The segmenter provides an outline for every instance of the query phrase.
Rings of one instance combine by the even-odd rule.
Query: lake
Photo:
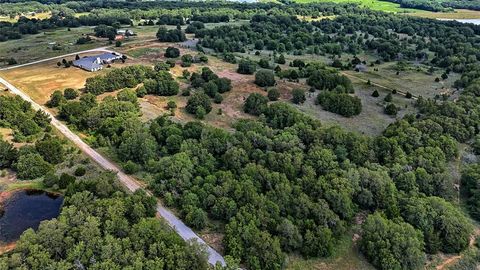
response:
[[[51,219],[58,216],[63,202],[63,197],[58,195],[43,191],[33,190],[19,190],[21,191],[16,191],[7,198],[3,204],[3,210],[0,214],[0,243],[10,243],[16,241],[24,231],[30,228],[37,229],[41,221]]]

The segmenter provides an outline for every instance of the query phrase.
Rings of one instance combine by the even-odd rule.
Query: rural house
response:
[[[104,53],[102,54],[93,56],[89,56],[81,58],[77,60],[73,61],[73,65],[75,66],[91,72],[97,71],[102,69],[104,64],[108,64],[114,62],[114,61],[122,58],[122,54],[112,53]]]

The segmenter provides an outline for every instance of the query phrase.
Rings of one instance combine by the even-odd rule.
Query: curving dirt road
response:
[[[130,192],[143,188],[135,179],[127,175],[120,170],[118,166],[104,157],[84,142],[64,124],[55,118],[48,110],[36,103],[26,94],[1,77],[0,78],[0,84],[4,85],[14,94],[31,103],[33,108],[36,110],[41,110],[49,115],[52,119],[51,124],[56,128],[67,138],[71,141],[87,155],[104,169],[116,172],[118,179]],[[219,263],[224,267],[226,264],[223,257],[216,251],[205,243],[206,242],[202,239],[170,211],[158,203],[157,206],[157,211],[167,222],[185,241],[190,240],[196,241],[206,246],[209,258],[208,259],[209,263],[213,265]],[[46,60],[36,61],[35,63],[51,60],[50,58]],[[24,64],[10,68],[13,68],[27,65],[29,64]],[[54,59],[63,57],[68,55],[66,55],[53,58]],[[151,193],[147,191],[148,195],[152,195]],[[94,49],[93,51],[97,51],[100,49]]]

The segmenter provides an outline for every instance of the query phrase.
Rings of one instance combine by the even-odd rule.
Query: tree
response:
[[[36,153],[28,153],[24,155],[20,155],[16,164],[16,168],[19,179],[33,179],[41,177],[53,170],[52,165],[45,161],[40,154]]]
[[[78,97],[78,93],[75,89],[71,88],[66,88],[64,91],[64,95],[65,99],[70,100],[76,99]],[[58,107],[58,104],[57,105]]]
[[[206,226],[207,222],[207,215],[205,211],[197,207],[189,207],[185,218],[186,223],[196,229],[199,230],[203,229]]]
[[[51,108],[56,107],[57,107],[66,101],[66,100],[61,91],[57,90],[51,94],[50,99],[47,103],[46,105]]]
[[[392,102],[392,98],[393,100],[392,96],[392,95],[393,94],[389,93],[385,96],[384,101],[387,102]]]
[[[425,261],[425,256],[423,252],[424,245],[421,232],[414,229],[410,224],[403,222],[389,220],[383,217],[378,213],[369,216],[362,226],[363,232],[362,238],[360,242],[360,248],[366,257],[372,264],[380,269],[422,269]]]
[[[180,50],[178,48],[172,47],[167,47],[166,51],[164,55],[165,57],[170,58],[176,58],[180,56]]]
[[[187,101],[186,110],[188,112],[191,114],[196,114],[198,109],[200,107],[204,109],[206,114],[207,114],[212,110],[210,98],[204,93],[200,91],[196,92],[192,95],[191,95]]]
[[[292,102],[296,104],[301,104],[305,102],[306,101],[305,92],[304,90],[297,88],[296,88],[292,90]]]
[[[121,141],[118,150],[120,158],[124,161],[134,161],[143,164],[152,159],[156,156],[156,152],[158,147],[157,143],[154,137],[146,130],[142,128],[137,128],[137,129],[125,131],[122,135]]]
[[[285,58],[283,54],[279,54],[281,55],[276,59],[276,63],[281,64],[285,64],[286,62]]]
[[[217,84],[213,81],[208,81],[210,82],[205,83],[202,88],[205,94],[212,98],[218,93],[218,88]]]
[[[324,91],[317,96],[316,103],[322,106],[325,110],[339,114],[346,117],[349,117],[360,114],[362,109],[362,105],[360,99],[357,97],[342,93],[335,93],[332,91]]]
[[[244,112],[254,115],[259,115],[263,113],[266,110],[268,101],[267,97],[264,96],[258,93],[253,93],[249,95],[245,101],[244,106],[243,105]]]
[[[254,74],[256,70],[256,63],[250,60],[246,60],[242,59],[239,63],[238,67],[237,72],[241,74]]]
[[[280,93],[277,88],[269,88],[267,92],[267,96],[270,101],[274,101],[278,100],[279,96],[280,98]]]
[[[264,87],[271,86],[275,85],[275,77],[272,71],[268,70],[259,70],[255,75],[255,84],[256,84],[261,87]]]
[[[0,139],[0,169],[9,168],[11,168],[13,163],[16,161],[18,155],[18,151],[14,148],[13,144],[12,144]]]
[[[398,109],[394,104],[390,103],[385,107],[385,109],[384,110],[387,115],[393,115],[393,116],[397,114],[398,110]]]
[[[376,90],[374,90],[373,94],[372,92],[372,97],[379,97],[379,92]]]
[[[45,160],[50,163],[54,164],[58,164],[64,161],[64,157],[65,153],[63,146],[60,140],[56,137],[47,136],[42,140],[38,141],[35,143],[35,147],[37,151],[43,158]]]
[[[215,82],[218,88],[218,92],[220,93],[224,93],[229,91],[232,89],[231,80],[227,78],[219,78],[215,80]]]
[[[122,46],[122,42],[119,40],[118,39],[115,43],[115,47],[121,47]]]

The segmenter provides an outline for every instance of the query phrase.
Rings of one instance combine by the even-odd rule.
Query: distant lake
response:
[[[446,21],[450,21],[452,20],[463,23],[471,23],[476,25],[480,25],[480,19],[439,19],[437,20]]]
[[[42,191],[34,190],[22,190],[20,191],[16,191],[3,202],[3,211],[0,212],[0,244],[13,242],[19,239],[20,235],[29,228],[37,229],[41,221],[51,219],[58,216],[63,202],[63,197],[58,195]]]

